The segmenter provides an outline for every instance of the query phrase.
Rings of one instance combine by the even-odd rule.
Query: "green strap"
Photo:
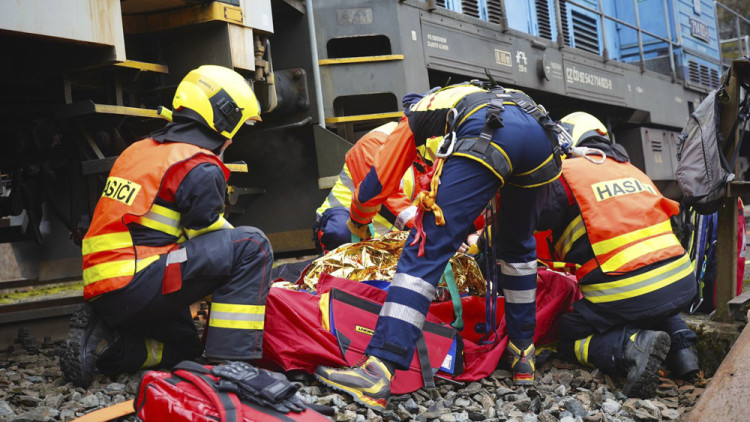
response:
[[[451,326],[459,331],[462,331],[464,327],[464,323],[462,317],[462,305],[461,300],[453,274],[452,264],[449,262],[444,271],[443,278],[444,278],[450,294],[454,309],[455,319],[451,324]]]
[[[351,243],[356,243],[361,241],[360,237],[352,233],[351,236]],[[371,237],[374,236],[375,231],[373,223],[370,223],[368,226]]]

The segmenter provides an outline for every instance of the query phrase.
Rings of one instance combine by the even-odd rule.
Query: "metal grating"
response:
[[[599,54],[598,28],[597,23],[595,18],[582,14],[578,11],[572,10],[571,15],[573,27],[573,38],[575,43],[574,47],[597,54]]]
[[[690,82],[711,88],[715,88],[719,86],[719,74],[715,69],[711,69],[692,60],[688,61],[688,78]]]
[[[661,152],[663,151],[663,147],[662,142],[661,140],[652,139],[650,140],[651,146],[651,148],[653,152]]]
[[[548,2],[545,0],[536,0],[535,2],[537,19],[538,25],[539,36],[547,39],[552,40],[552,32],[550,15],[548,6]]]
[[[504,0],[487,0],[486,3],[489,21],[495,23],[500,23],[503,16],[502,1]]]
[[[562,24],[564,46],[565,45],[571,46],[570,34],[567,19],[562,19]],[[560,11],[560,16],[564,17],[567,16],[567,1],[559,1]]]
[[[478,0],[461,0],[462,12],[464,15],[471,16],[475,18],[480,18]]]

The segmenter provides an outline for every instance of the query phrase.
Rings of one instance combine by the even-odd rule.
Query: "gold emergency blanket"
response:
[[[381,237],[356,243],[345,244],[312,262],[303,275],[303,288],[314,290],[318,280],[323,273],[327,273],[333,276],[357,281],[372,280],[380,280],[389,281],[393,278],[402,249],[409,233],[408,231],[395,231]],[[459,293],[468,293],[472,295],[484,296],[486,288],[486,283],[476,262],[472,257],[462,253],[456,253],[451,259],[453,274]],[[438,286],[446,286],[444,276]]]

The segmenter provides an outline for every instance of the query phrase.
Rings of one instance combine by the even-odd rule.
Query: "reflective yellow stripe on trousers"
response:
[[[209,326],[222,328],[237,329],[254,329],[261,330],[264,328],[265,306],[253,305],[230,304],[213,302],[211,305],[209,319]]]
[[[162,360],[163,354],[164,343],[151,339],[145,338],[145,344],[147,356],[145,362],[142,364],[141,369],[147,368],[154,367],[160,364]]]
[[[586,366],[593,367],[593,366],[588,360],[588,352],[590,343],[593,337],[593,334],[583,339],[577,340],[576,339],[574,349],[576,358],[581,364]]]

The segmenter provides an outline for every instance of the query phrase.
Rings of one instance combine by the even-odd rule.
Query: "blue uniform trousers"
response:
[[[570,360],[592,365],[606,373],[622,376],[624,368],[623,357],[628,338],[638,330],[650,330],[663,331],[670,335],[672,351],[696,345],[697,336],[685,323],[678,313],[686,307],[693,296],[696,284],[694,274],[690,272],[688,276],[674,283],[665,291],[658,290],[649,295],[598,305],[582,299],[574,303],[572,312],[563,315],[559,324],[561,335],[558,350],[561,355]],[[665,296],[673,300],[664,300]]]
[[[411,245],[416,233],[413,229],[406,242],[373,336],[365,353],[392,362],[400,369],[407,369],[412,360],[416,342],[421,334],[422,326],[437,285],[448,262],[458,249],[469,233],[475,231],[473,222],[495,195],[500,185],[499,179],[481,163],[462,157],[452,157],[445,162],[436,200],[443,212],[446,222],[444,226],[436,226],[434,213],[425,213],[422,224],[427,237],[423,256],[418,258],[419,244]],[[498,257],[507,265],[502,265],[501,282],[506,298],[505,316],[511,338],[529,338],[533,336],[535,324],[536,259],[533,231],[546,196],[546,187],[522,188],[509,185],[502,189],[499,211]]]
[[[129,284],[120,289],[103,295],[92,302],[97,311],[111,327],[116,328],[121,334],[117,349],[102,357],[97,364],[103,372],[113,373],[136,370],[148,359],[147,346],[152,340],[160,343],[161,366],[169,366],[185,359],[195,359],[203,350],[189,309],[190,305],[211,294],[213,303],[264,306],[270,287],[270,275],[273,262],[272,249],[266,237],[259,229],[252,227],[238,227],[233,229],[215,231],[190,239],[179,246],[184,252],[184,260],[178,263],[182,281],[181,289],[164,295],[162,286],[169,259],[167,254],[138,273]],[[262,356],[263,329],[239,329],[222,326],[209,326],[206,341],[206,355],[211,358],[245,360],[256,359]],[[106,371],[101,365],[111,369]]]

